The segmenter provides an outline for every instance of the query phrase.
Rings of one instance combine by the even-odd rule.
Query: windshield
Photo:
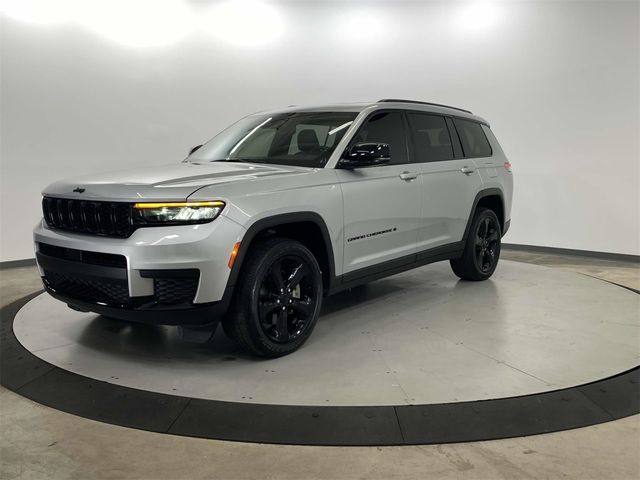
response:
[[[262,114],[252,115],[239,121],[217,135],[188,157],[189,162],[218,161],[237,161],[298,166],[317,168],[323,167],[357,115],[355,112],[294,112],[268,115]]]

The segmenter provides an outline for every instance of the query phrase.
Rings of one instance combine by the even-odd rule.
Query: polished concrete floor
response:
[[[515,439],[436,446],[351,448],[285,446],[236,443],[169,436],[108,425],[73,416],[36,404],[2,388],[0,394],[0,478],[105,478],[221,478],[256,479],[275,478],[308,479],[474,478],[539,478],[640,479],[640,420],[638,416],[582,429]],[[534,253],[504,252],[503,258],[549,266],[602,278],[638,289],[640,285],[638,264]],[[3,305],[39,288],[39,281],[33,267],[0,271],[0,288]]]
[[[554,268],[503,260],[498,271],[487,282],[464,282],[457,279],[446,262],[424,266],[326,299],[316,328],[307,344],[294,354],[277,359],[265,360],[241,354],[219,328],[211,342],[200,344],[183,342],[176,327],[134,325],[93,314],[74,311],[47,294],[41,294],[23,307],[14,319],[14,333],[25,348],[48,363],[87,377],[142,390],[199,398],[236,402],[287,405],[322,405],[341,406],[429,404],[492,399],[532,394],[589,383],[629,370],[640,363],[637,341],[640,335],[640,295],[599,279]]]

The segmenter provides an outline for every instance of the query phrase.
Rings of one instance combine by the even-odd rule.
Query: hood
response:
[[[274,165],[228,162],[207,162],[197,163],[185,162],[183,163],[160,166],[152,166],[84,176],[57,182],[48,186],[42,193],[47,196],[93,200],[118,201],[129,201],[133,202],[142,200],[159,201],[183,201],[200,188],[211,185],[245,181],[268,177],[288,175],[302,175],[311,171],[307,168]]]

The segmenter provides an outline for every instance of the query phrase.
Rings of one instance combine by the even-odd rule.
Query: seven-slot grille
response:
[[[63,199],[44,197],[42,202],[44,218],[48,226],[53,228],[91,234],[124,237],[130,236],[132,232],[132,205],[127,203],[86,201],[71,199]]]

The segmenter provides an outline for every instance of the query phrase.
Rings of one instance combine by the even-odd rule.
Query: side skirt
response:
[[[356,270],[333,278],[328,296],[350,288],[366,283],[410,270],[421,266],[440,261],[458,258],[463,255],[464,242],[460,241],[426,250],[371,266]]]

